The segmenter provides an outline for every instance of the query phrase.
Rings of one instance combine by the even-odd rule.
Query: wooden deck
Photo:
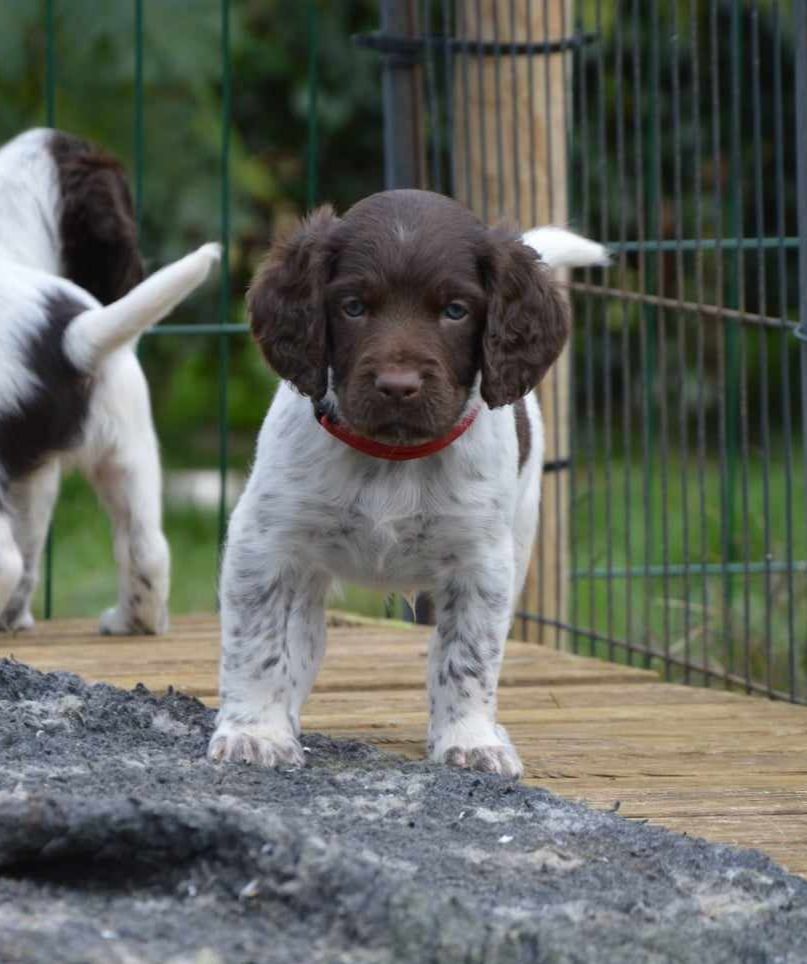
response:
[[[526,764],[526,782],[607,810],[619,804],[621,814],[713,840],[761,849],[795,873],[807,875],[807,708],[726,693],[659,683],[654,673],[564,654],[532,644],[509,643],[500,689],[500,720],[506,725]],[[328,657],[304,716],[304,727],[341,737],[355,737],[413,757],[423,755],[427,714],[424,686],[427,635],[422,629],[368,623],[330,627]],[[139,681],[158,691],[171,685],[216,706],[218,622],[211,616],[177,618],[170,636],[159,638],[113,638],[97,636],[95,622],[56,621],[39,625],[32,633],[3,639],[0,651],[41,669],[68,669],[88,678],[132,688]]]

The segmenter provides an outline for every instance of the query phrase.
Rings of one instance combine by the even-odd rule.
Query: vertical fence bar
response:
[[[669,564],[670,521],[669,500],[669,421],[668,398],[667,329],[668,308],[663,307],[658,311],[657,330],[658,373],[660,426],[660,447],[661,543],[662,572],[664,678],[669,680],[671,676],[670,650],[671,641]],[[654,123],[654,136],[655,142],[653,178],[657,212],[655,237],[658,267],[658,295],[666,297],[666,269],[662,245],[665,228],[661,212],[664,196],[664,167],[662,153],[662,131],[658,106],[662,101],[662,40],[663,22],[658,0],[654,0],[653,59]],[[678,5],[674,0],[673,9]]]
[[[614,638],[613,521],[612,489],[613,483],[613,453],[611,340],[609,322],[609,299],[601,299],[598,307],[601,314],[601,327],[603,343],[602,353],[604,373],[603,380],[603,392],[604,480],[606,563],[606,634],[608,638],[607,651],[609,661],[615,658]],[[602,0],[597,0],[595,29],[599,39],[597,53],[597,107],[598,115],[597,134],[598,170],[600,215],[598,228],[598,241],[607,245],[609,220],[608,195],[608,142],[607,138],[605,49],[606,43],[603,24]],[[594,351],[590,344],[589,351]]]
[[[55,124],[56,103],[56,53],[55,0],[46,0],[46,61],[45,94],[46,125],[52,128]]]
[[[706,346],[705,327],[699,314],[696,319],[697,343],[697,449],[701,579],[701,649],[704,686],[709,686],[711,681],[709,646],[709,596],[707,566],[709,552],[708,545],[708,520],[706,506],[706,478],[707,436],[705,387],[706,383]],[[692,123],[694,142],[695,243],[696,304],[703,305],[705,298],[704,286],[703,223],[702,141],[701,134],[699,35],[698,27],[698,0],[690,0],[692,63]]]
[[[764,651],[765,657],[765,680],[769,694],[773,692],[773,670],[772,583],[771,565],[772,555],[771,532],[770,472],[771,449],[770,438],[769,358],[767,329],[763,327],[758,333],[760,353],[760,411],[763,457],[763,514],[765,617]],[[765,226],[762,147],[762,104],[761,81],[760,12],[756,0],[752,6],[752,38],[754,186],[756,217],[759,304],[758,312],[767,315],[768,302],[767,293],[766,253],[764,248]]]
[[[230,32],[230,0],[221,0],[221,63],[222,69],[221,148],[220,225],[222,248],[219,315],[221,324],[226,325],[230,323],[230,158],[230,138],[232,102]],[[227,519],[227,473],[229,457],[229,422],[228,385],[230,346],[228,333],[222,333],[219,337],[219,410],[218,414],[219,440],[219,545],[221,550],[226,535]]]
[[[385,185],[388,189],[421,186],[425,180],[425,151],[422,122],[422,100],[419,83],[420,71],[410,59],[389,53],[384,57],[382,73],[382,96],[383,100]],[[400,36],[414,36],[417,31],[417,19],[416,0],[381,0],[381,28],[384,33]]]
[[[621,306],[622,333],[621,344],[622,435],[624,516],[625,587],[625,638],[630,642],[633,632],[633,557],[632,524],[633,503],[632,492],[632,466],[633,448],[632,444],[631,341],[631,317],[627,299],[622,299]],[[625,45],[623,26],[623,15],[626,11],[622,0],[616,0],[615,17],[616,122],[617,179],[619,203],[618,230],[619,252],[618,265],[620,289],[628,290],[628,261],[625,246],[627,239],[627,210],[629,201],[627,187],[625,95],[624,91]],[[629,664],[634,662],[634,652],[629,648],[626,657]]]
[[[144,96],[143,63],[144,33],[143,0],[134,0],[135,79],[134,130],[135,195],[135,212],[138,231],[142,229],[142,220],[144,189]]]
[[[590,630],[596,630],[594,624],[596,608],[595,555],[594,531],[595,527],[595,485],[594,466],[596,461],[594,398],[593,306],[591,296],[585,299],[585,400],[586,426],[586,480],[588,567],[588,621]],[[591,233],[591,192],[589,162],[591,155],[591,142],[589,136],[589,124],[587,59],[585,51],[581,50],[579,56],[580,151],[581,163],[581,218],[585,233]],[[593,633],[589,638],[589,654],[594,655],[595,639]],[[586,283],[591,284],[592,279],[591,270],[587,268],[585,272]],[[579,34],[585,33],[582,18],[578,28]],[[602,38],[598,38],[598,43],[602,43]]]
[[[443,60],[446,107],[446,137],[449,155],[449,170],[448,175],[451,195],[457,197],[458,190],[457,161],[455,147],[455,106],[454,101],[455,93],[453,80],[454,76],[454,59],[453,48],[449,42],[451,34],[450,0],[441,0],[441,27],[443,35]]]
[[[784,482],[785,512],[785,546],[787,609],[787,664],[789,695],[794,700],[796,692],[795,603],[794,566],[793,483],[794,462],[793,455],[792,398],[790,376],[790,353],[791,335],[786,323],[788,314],[787,256],[784,244],[786,233],[785,202],[784,124],[782,51],[783,43],[782,18],[779,0],[775,0],[773,12],[774,22],[774,123],[775,159],[777,255],[779,289],[779,310],[782,326],[779,336],[785,469]]]
[[[432,135],[430,139],[431,159],[431,179],[430,188],[438,193],[443,193],[442,162],[442,142],[440,100],[438,89],[435,50],[435,40],[432,35],[432,0],[423,0],[421,11],[422,28],[425,51],[425,77],[430,130]]]
[[[319,34],[318,13],[316,0],[309,0],[308,15],[308,106],[307,151],[306,163],[307,171],[306,196],[309,211],[316,205],[319,194],[319,139],[318,94],[319,50]]]
[[[51,128],[55,126],[56,110],[56,43],[55,0],[46,0],[46,57],[45,100],[46,126]],[[44,619],[51,619],[53,614],[54,559],[55,549],[54,526],[52,522],[48,530],[45,550],[44,575]]]
[[[800,336],[807,337],[807,3],[803,0],[795,0],[796,13],[795,20],[795,58],[796,64],[795,87],[796,134],[797,160],[796,166],[797,178],[797,214],[799,241],[799,326],[797,331]]]
[[[487,111],[483,108],[486,102],[484,58],[481,53],[477,53],[477,103],[480,109],[478,130],[477,163],[481,163],[483,170],[479,180],[481,187],[481,215],[484,222],[489,222],[490,216],[490,203],[488,193],[488,178],[484,171],[485,161],[487,157],[487,144],[486,117]],[[476,43],[481,45],[483,37],[483,25],[481,0],[476,0],[475,4],[476,24]]]
[[[457,11],[456,28],[462,43],[461,84],[462,88],[461,109],[463,113],[463,125],[456,128],[456,135],[462,137],[461,149],[457,150],[456,144],[452,141],[452,152],[456,157],[459,153],[462,166],[464,185],[464,199],[467,206],[471,208],[478,204],[474,194],[471,172],[472,142],[470,104],[473,80],[470,76],[468,42],[470,34],[470,17],[467,5],[461,5]]]
[[[650,283],[646,245],[648,227],[645,192],[644,111],[644,78],[642,70],[640,0],[632,0],[632,87],[634,118],[633,128],[635,177],[636,231],[639,245],[638,262],[638,288],[640,296],[646,294]],[[643,622],[642,642],[645,650],[649,650],[651,641],[650,620],[651,585],[649,575],[651,561],[649,532],[650,518],[650,473],[649,462],[650,444],[649,435],[652,400],[651,380],[653,368],[650,358],[650,346],[651,308],[643,305],[640,309],[639,338],[640,362],[643,374],[641,390],[642,420],[642,452],[643,464],[642,493],[644,537]],[[647,668],[651,664],[647,655],[642,664]]]
[[[807,0],[795,0],[795,51],[796,71],[795,82],[797,202],[797,217],[799,241],[799,264],[798,283],[799,305],[799,326],[797,331],[802,340],[799,353],[801,381],[802,434],[807,434]],[[794,653],[791,653],[790,671],[792,675],[791,689],[795,689],[796,669]],[[805,491],[807,491],[807,443],[803,443],[804,475]],[[804,634],[802,634],[802,645],[807,645]]]
[[[740,405],[741,329],[731,319],[725,322],[724,346],[725,360],[726,426],[726,475],[724,483],[725,519],[723,553],[727,571],[724,584],[728,670],[733,673],[735,666],[733,627],[733,582],[730,566],[737,559],[736,524],[736,476],[741,442]],[[729,179],[728,213],[731,237],[735,241],[727,278],[727,299],[729,307],[744,310],[744,297],[742,279],[744,265],[743,250],[739,241],[743,236],[741,138],[742,104],[741,92],[742,74],[742,0],[732,0],[730,11],[730,33],[731,55],[729,76],[731,92],[731,121],[729,131]]]
[[[684,237],[682,127],[681,66],[681,42],[678,4],[678,0],[673,5],[672,37],[673,137],[674,196],[676,249],[675,254],[676,297],[680,305],[675,314],[678,348],[678,371],[677,385],[679,393],[680,487],[683,570],[684,642],[684,683],[690,683],[691,657],[691,628],[689,520],[687,395],[686,384],[688,371],[687,362],[687,329],[688,319],[681,307],[685,299],[685,268],[682,242]]]
[[[661,136],[658,106],[661,102],[660,87],[660,21],[659,0],[651,0],[650,25],[651,34],[649,78],[652,119],[647,125],[647,148],[645,154],[647,195],[646,199],[647,237],[649,245],[655,247],[655,253],[648,260],[646,267],[647,291],[658,296],[663,290],[663,254],[661,246]],[[656,437],[656,404],[654,398],[659,368],[659,315],[664,311],[648,304],[645,309],[645,356],[644,360],[645,420],[645,570],[646,574],[645,629],[648,648],[653,640],[652,617],[653,582],[649,575],[655,556],[655,516],[653,510],[654,484],[654,441]],[[665,679],[670,666],[665,660]]]
[[[492,28],[492,34],[494,46],[493,60],[494,68],[493,78],[494,82],[496,144],[496,164],[495,164],[498,199],[494,214],[494,218],[502,218],[507,210],[507,199],[505,195],[505,174],[503,130],[504,119],[502,115],[504,107],[502,95],[502,55],[500,41],[499,20],[498,16],[499,4],[493,3],[488,9],[488,26]]]
[[[516,0],[510,0],[509,32],[511,44],[510,51],[510,95],[515,105],[520,104],[516,48],[515,47],[517,31],[516,14]],[[510,177],[514,187],[514,208],[520,219],[522,212],[520,193],[520,171],[521,153],[519,149],[519,122],[518,111],[516,110],[513,126],[512,153]]]
[[[718,424],[720,475],[720,524],[722,587],[722,657],[725,685],[733,664],[730,556],[730,524],[728,474],[726,363],[726,338],[718,336],[717,341],[718,396],[719,417]],[[720,108],[719,8],[718,0],[712,0],[710,7],[711,108],[712,122],[712,163],[715,171],[720,170],[722,159],[722,138]],[[716,176],[713,182],[714,230],[716,251],[715,274],[715,298],[717,309],[722,308],[725,300],[723,223],[722,210],[723,200],[722,179]]]

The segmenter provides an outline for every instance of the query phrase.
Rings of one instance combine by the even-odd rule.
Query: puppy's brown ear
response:
[[[274,243],[265,261],[256,274],[247,296],[252,332],[269,364],[282,378],[291,382],[303,394],[319,401],[327,391],[327,333],[324,291],[333,252],[332,240],[334,229],[339,222],[330,206],[326,205],[316,210],[297,227],[289,237]]]
[[[568,309],[547,267],[543,265],[534,250],[522,243],[516,234],[493,229],[488,233],[490,246],[482,264],[482,274],[489,294],[488,315],[482,343],[482,370],[481,395],[491,408],[513,403],[537,385],[560,354],[567,339],[569,328]]]
[[[62,132],[54,132],[51,148],[58,172],[62,202],[60,225],[63,267],[67,277],[96,296],[101,303],[107,304],[120,298],[143,279],[144,271],[138,245],[138,236],[131,195],[125,173],[117,159],[99,150],[87,142]]]

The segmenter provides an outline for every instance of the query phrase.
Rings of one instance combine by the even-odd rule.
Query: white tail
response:
[[[564,268],[608,266],[611,262],[607,251],[603,245],[585,238],[565,229],[550,226],[533,229],[522,236],[523,242],[534,249],[540,256],[542,261],[552,268]]]
[[[204,245],[191,254],[157,271],[119,300],[107,306],[91,309],[77,316],[66,329],[63,345],[65,354],[79,370],[90,373],[113,351],[132,340],[166,316],[207,278],[213,265],[220,260],[221,246],[215,242]]]

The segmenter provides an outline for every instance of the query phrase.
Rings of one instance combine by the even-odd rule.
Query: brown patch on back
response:
[[[131,196],[123,167],[117,159],[103,152],[84,140],[60,131],[54,131],[50,141],[50,150],[57,168],[62,202],[60,225],[63,268],[65,276],[95,296],[104,305],[120,298],[141,281],[144,273],[138,246],[137,229]]]
[[[529,458],[531,448],[531,429],[528,416],[525,399],[522,397],[513,404],[513,407],[518,444],[518,469],[520,473]]]

